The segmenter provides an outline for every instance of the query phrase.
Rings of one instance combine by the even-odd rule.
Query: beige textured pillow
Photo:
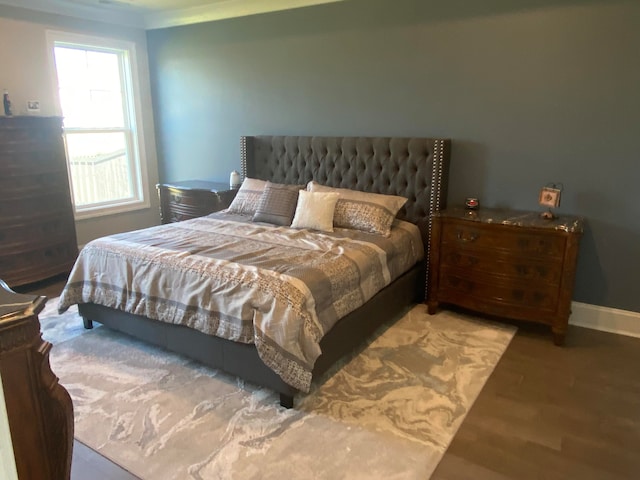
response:
[[[228,209],[229,212],[233,213],[249,215],[254,215],[256,212],[263,192],[266,186],[266,181],[250,178],[245,178],[242,184]]]
[[[339,194],[335,192],[312,192],[300,190],[295,213],[291,226],[293,228],[301,229],[305,228],[322,231],[333,232],[333,223],[335,207],[339,197]]]
[[[313,181],[307,185],[307,189],[312,192],[334,192],[340,195],[335,207],[334,216],[334,227],[349,228],[371,233],[379,234],[388,237],[390,234],[391,226],[398,212],[407,201],[405,197],[364,192],[347,189],[328,187]]]

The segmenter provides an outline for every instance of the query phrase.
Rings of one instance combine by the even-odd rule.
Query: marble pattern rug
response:
[[[44,338],[52,342],[51,366],[74,400],[76,438],[141,478],[157,480],[260,479],[428,479],[513,336],[514,328],[443,310],[431,317],[423,304],[414,306],[404,317],[371,337],[365,349],[343,361],[313,385],[311,393],[296,398],[295,409],[282,409],[274,393],[101,326],[85,332],[76,310],[57,317],[54,298],[40,316]]]

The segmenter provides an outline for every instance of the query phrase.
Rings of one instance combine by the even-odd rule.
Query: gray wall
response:
[[[638,139],[640,132],[640,1],[520,1],[352,0],[335,4],[148,32],[148,42],[161,181],[202,178],[228,181],[230,170],[239,168],[239,137],[254,134],[447,136],[453,139],[449,204],[460,204],[465,196],[479,196],[482,205],[536,210],[539,188],[551,181],[565,184],[560,212],[583,215],[588,222],[581,246],[574,300],[640,312],[640,292],[637,281],[640,264],[640,203],[637,197],[640,174]]]

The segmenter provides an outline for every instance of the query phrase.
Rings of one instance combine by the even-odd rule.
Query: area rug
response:
[[[142,479],[374,479],[429,479],[463,420],[513,336],[515,329],[447,311],[429,316],[424,305],[417,305],[398,321],[378,331],[361,351],[339,363],[326,377],[314,383],[311,393],[296,398],[295,409],[282,409],[274,393],[100,326],[85,332],[76,310],[57,317],[54,298],[41,315],[43,336],[54,344],[50,357],[52,369],[73,398],[76,438]]]

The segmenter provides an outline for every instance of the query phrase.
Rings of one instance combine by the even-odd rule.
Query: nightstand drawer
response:
[[[460,248],[482,248],[500,250],[505,250],[515,253],[552,256],[557,257],[562,256],[566,245],[566,240],[564,236],[559,236],[547,233],[539,234],[529,231],[524,232],[515,227],[504,225],[496,225],[488,228],[483,225],[443,222],[442,239],[443,244],[453,244]]]
[[[556,261],[551,261],[520,254],[512,254],[507,251],[495,251],[491,256],[485,251],[468,248],[458,248],[451,244],[443,244],[441,254],[441,268],[452,267],[463,269],[470,275],[476,272],[507,277],[517,280],[540,281],[555,285],[559,284],[562,274],[561,265]]]
[[[215,205],[209,205],[195,206],[171,204],[169,208],[168,207],[168,212],[170,215],[181,219],[180,221],[185,219],[194,218],[207,215],[212,212],[216,211]]]
[[[533,307],[552,311],[556,308],[558,296],[558,287],[544,282],[536,282],[516,281],[486,274],[470,276],[464,270],[443,268],[440,274],[441,285],[439,295],[440,297],[447,296],[447,291],[454,297],[458,298],[460,294],[473,296],[491,303],[497,302],[512,305]]]
[[[178,207],[189,207],[202,210],[208,205],[210,208],[214,208],[218,202],[217,196],[212,194],[212,192],[204,191],[187,191],[174,188],[168,188],[167,191],[169,205],[173,208]]]
[[[557,307],[557,299],[545,298],[545,292],[534,293],[537,297],[533,298],[534,292],[518,291],[501,291],[487,285],[465,284],[462,278],[455,279],[451,277],[444,279],[453,286],[442,288],[439,293],[439,302],[447,303],[485,314],[508,318],[515,318],[513,312],[516,308],[521,315],[520,319],[536,318],[535,322],[550,325],[555,323],[554,315]],[[492,296],[484,296],[485,292]]]

